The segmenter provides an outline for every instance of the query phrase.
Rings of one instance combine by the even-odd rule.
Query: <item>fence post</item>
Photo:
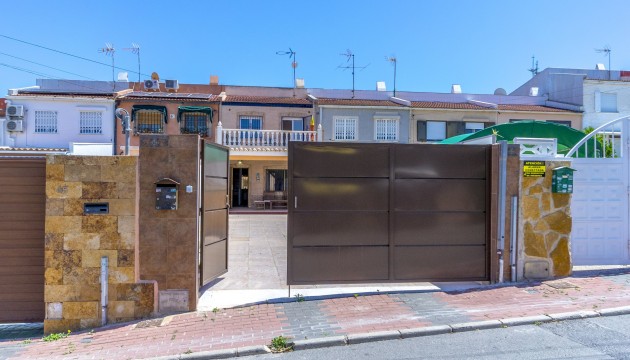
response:
[[[220,120],[217,125],[215,140],[216,143],[222,145],[222,131],[223,131],[222,127],[222,123]]]
[[[317,128],[317,140],[315,141],[319,142],[323,141],[323,131],[322,126],[320,123]]]

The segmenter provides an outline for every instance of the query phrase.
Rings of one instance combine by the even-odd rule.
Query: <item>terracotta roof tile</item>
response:
[[[499,110],[520,111],[526,111],[547,112],[573,112],[573,111],[546,106],[536,105],[499,105]]]
[[[131,99],[135,100],[140,99],[144,100],[167,101],[177,100],[180,101],[202,101],[206,102],[213,101],[219,101],[219,97],[211,94],[197,93],[184,93],[162,92],[151,92],[135,91],[123,95],[118,98],[123,99]]]
[[[311,103],[308,99],[304,98],[282,97],[271,97],[255,96],[233,95],[227,95],[224,102],[233,103],[244,103],[279,104],[291,104],[310,105]]]
[[[394,102],[389,100],[376,100],[354,99],[337,99],[325,98],[321,98],[316,102],[320,105],[327,105],[350,106],[372,106],[395,107],[405,107],[405,106]]]
[[[4,98],[0,98],[0,117],[4,117],[5,115],[6,110],[6,106],[5,99]]]

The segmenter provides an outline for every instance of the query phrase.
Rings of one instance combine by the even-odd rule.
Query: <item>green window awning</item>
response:
[[[181,122],[181,118],[184,113],[189,113],[193,112],[198,113],[204,113],[208,115],[210,122],[212,122],[213,113],[213,109],[209,107],[187,106],[181,106],[179,107],[178,108],[178,122]]]
[[[132,121],[135,121],[135,113],[138,111],[147,110],[158,111],[162,113],[163,119],[166,124],[168,118],[167,115],[167,110],[165,106],[151,105],[133,105],[132,108],[131,117]]]

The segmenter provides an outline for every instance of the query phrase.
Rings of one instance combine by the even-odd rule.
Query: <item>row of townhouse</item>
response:
[[[236,207],[253,207],[265,204],[264,199],[286,200],[288,145],[290,141],[396,142],[412,144],[437,141],[460,134],[477,131],[492,125],[523,120],[538,120],[558,123],[580,129],[593,124],[588,94],[596,91],[596,85],[618,88],[626,87],[620,73],[611,80],[590,80],[596,76],[610,76],[610,72],[586,71],[582,78],[583,84],[571,79],[573,85],[563,87],[556,84],[558,69],[547,69],[509,95],[499,91],[494,94],[464,94],[455,87],[451,93],[397,92],[395,97],[388,91],[309,89],[218,85],[216,81],[210,84],[178,84],[177,88],[166,88],[164,82],[152,90],[145,89],[144,83],[78,81],[43,79],[35,87],[10,90],[6,100],[8,115],[0,120],[0,153],[65,152],[76,154],[122,154],[125,149],[126,137],[121,123],[115,116],[116,109],[125,109],[131,118],[130,154],[138,154],[139,134],[198,134],[230,148],[231,206]],[[600,90],[599,113],[611,110],[608,90]],[[567,87],[574,90],[574,99],[568,101],[559,95],[568,91]],[[615,110],[626,111],[624,99]]]

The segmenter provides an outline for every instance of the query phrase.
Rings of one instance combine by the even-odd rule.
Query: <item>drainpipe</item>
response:
[[[498,237],[497,252],[499,259],[499,283],[503,283],[504,272],[503,267],[504,263],[503,254],[504,256],[505,226],[505,221],[506,217],[505,210],[506,186],[507,160],[507,142],[504,140],[499,142],[500,151],[499,164],[499,187],[498,191],[499,211]]]
[[[511,280],[512,282],[516,282],[517,277],[516,274],[516,243],[518,220],[517,216],[518,206],[518,196],[512,196],[511,219],[511,227],[510,250],[510,258]]]
[[[117,142],[117,122],[116,113],[115,115],[116,110],[119,106],[119,102],[118,100],[114,100],[113,115],[114,115],[113,120],[113,156],[118,155]]]
[[[104,255],[101,259],[101,317],[103,326],[107,324],[107,318],[108,296],[108,257]]]

